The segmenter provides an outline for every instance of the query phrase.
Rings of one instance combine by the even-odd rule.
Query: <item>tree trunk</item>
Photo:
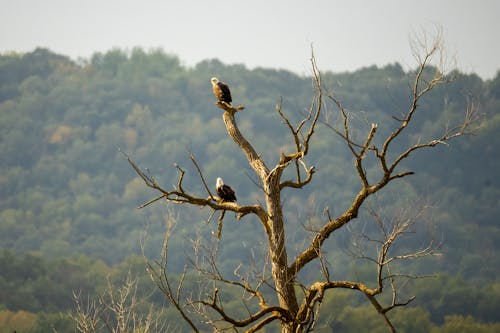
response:
[[[267,220],[262,220],[268,239],[268,244],[272,270],[272,274],[280,306],[288,311],[294,319],[298,311],[298,304],[294,287],[294,276],[289,276],[287,252],[285,244],[284,225],[280,194],[280,182],[282,171],[280,168],[270,171],[251,145],[242,135],[237,126],[235,119],[235,109],[227,107],[222,107],[226,110],[223,115],[223,119],[228,133],[233,140],[244,152],[250,165],[262,181],[265,197],[267,216]],[[286,323],[281,320],[282,332],[295,332],[293,323]]]
[[[267,180],[264,180],[264,188],[266,195],[266,203],[268,215],[268,222],[269,228],[268,235],[268,243],[272,269],[272,274],[275,285],[277,296],[281,307],[288,310],[294,318],[298,311],[298,304],[294,287],[294,280],[293,276],[289,276],[288,267],[288,261],[284,233],[284,223],[280,195],[279,182],[282,171],[277,171],[270,176]],[[294,332],[293,325],[288,325],[282,321],[281,324],[282,328],[282,332]]]

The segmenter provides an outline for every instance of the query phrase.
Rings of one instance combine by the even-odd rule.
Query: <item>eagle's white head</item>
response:
[[[214,85],[218,83],[219,81],[216,77],[212,77],[211,80],[212,84]]]
[[[216,183],[216,188],[218,188],[224,185],[222,178],[218,177]]]

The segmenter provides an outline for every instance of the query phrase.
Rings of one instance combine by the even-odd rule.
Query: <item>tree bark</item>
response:
[[[266,193],[266,206],[268,213],[268,223],[270,226],[270,231],[268,234],[268,239],[269,253],[271,258],[272,272],[274,282],[280,306],[288,310],[293,317],[296,317],[298,310],[298,304],[294,287],[294,276],[288,273],[288,261],[286,248],[283,216],[281,203],[279,183],[281,172],[276,172],[270,176],[264,184],[264,189]],[[282,332],[292,332],[293,323],[287,324],[282,321]]]
[[[291,318],[295,318],[299,308],[294,287],[294,276],[288,269],[288,261],[285,241],[283,216],[280,193],[281,192],[280,183],[282,172],[281,167],[270,171],[251,145],[242,135],[237,126],[235,119],[235,109],[225,106],[224,109],[223,119],[228,133],[233,140],[244,152],[252,168],[261,179],[265,196],[266,209],[267,215],[265,221],[261,216],[261,222],[264,226],[268,239],[268,245],[272,270],[272,274],[280,307],[289,311]],[[281,320],[282,332],[293,332],[295,324],[291,322],[286,323],[286,320]]]

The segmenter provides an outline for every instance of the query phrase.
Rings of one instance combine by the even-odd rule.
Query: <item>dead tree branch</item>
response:
[[[199,331],[193,320],[187,315],[186,311],[181,299],[181,290],[186,277],[186,267],[180,276],[176,289],[173,288],[171,280],[167,274],[168,254],[169,242],[173,226],[172,221],[166,219],[166,228],[163,245],[162,256],[162,262],[156,262],[156,268],[149,262],[147,266],[147,271],[154,282],[162,293],[167,297],[170,302],[176,309],[188,325],[192,328],[194,332],[199,332]]]
[[[293,126],[288,118],[282,111],[282,99],[275,109],[288,128],[293,138],[295,146],[295,152],[288,154],[281,153],[280,161],[275,169],[284,169],[290,162],[295,161],[296,177],[296,181],[284,181],[280,183],[280,189],[287,187],[298,188],[302,188],[310,182],[315,171],[315,166],[307,167],[304,158],[308,155],[311,139],[313,136],[320,115],[322,110],[323,98],[321,82],[321,76],[317,66],[314,54],[311,55],[311,63],[313,75],[313,82],[315,86],[315,96],[307,114],[296,126]],[[302,179],[299,163],[303,166],[306,178]],[[309,123],[309,127],[306,133],[303,133],[304,126]]]
[[[138,208],[143,208],[161,199],[165,198],[167,201],[178,204],[188,204],[206,207],[207,206],[215,210],[229,210],[238,213],[238,217],[239,219],[249,214],[254,214],[258,216],[263,216],[265,213],[262,207],[258,205],[241,206],[234,202],[218,202],[211,194],[207,187],[203,177],[200,171],[200,175],[210,196],[207,198],[198,197],[187,193],[183,187],[183,180],[186,172],[176,164],[176,167],[179,171],[179,176],[176,187],[170,191],[165,189],[157,183],[154,177],[153,177],[141,170],[127,154],[123,152],[127,160],[137,174],[144,182],[147,186],[158,191],[161,195],[139,206]]]
[[[298,255],[289,268],[293,275],[309,262],[318,257],[319,249],[330,234],[357,217],[360,208],[367,198],[387,185],[390,181],[413,174],[413,171],[396,171],[397,167],[403,159],[408,157],[417,150],[436,146],[458,137],[475,132],[473,126],[478,115],[477,105],[472,104],[468,107],[463,121],[445,132],[442,136],[424,143],[418,143],[410,146],[396,157],[391,163],[388,159],[388,153],[390,145],[396,137],[400,136],[411,121],[418,108],[420,100],[437,86],[447,82],[444,72],[436,71],[434,76],[429,82],[424,82],[423,74],[433,56],[440,52],[441,40],[436,40],[432,47],[428,48],[420,63],[414,79],[411,104],[409,109],[399,126],[385,139],[381,147],[371,144],[376,133],[377,125],[372,124],[363,144],[355,144],[350,134],[349,118],[346,110],[337,98],[330,94],[326,96],[336,105],[343,122],[341,136],[356,160],[354,164],[360,180],[361,188],[348,209],[338,217],[329,220],[316,234],[308,248]],[[363,167],[363,160],[369,151],[373,151],[381,166],[382,175],[380,179],[372,182],[368,179]]]
[[[209,187],[208,187],[202,172],[193,154],[191,152],[190,157],[191,161],[192,161],[196,168],[202,182],[211,200],[215,200],[215,199],[210,190]]]
[[[399,126],[384,140],[381,148],[372,143],[377,131],[377,124],[372,124],[366,135],[363,143],[357,143],[352,139],[348,113],[338,99],[330,93],[325,96],[336,106],[343,121],[341,130],[334,129],[336,133],[340,135],[354,158],[354,167],[358,175],[361,188],[353,200],[349,208],[336,218],[332,218],[328,211],[328,221],[315,234],[308,247],[298,255],[288,268],[290,275],[295,275],[308,263],[316,259],[320,259],[322,245],[331,234],[357,217],[359,209],[365,202],[367,198],[376,193],[393,180],[411,175],[413,171],[397,171],[400,162],[418,150],[435,146],[461,136],[473,133],[472,125],[475,121],[478,113],[476,105],[471,104],[466,111],[464,120],[459,124],[447,130],[439,137],[423,143],[419,142],[408,147],[391,161],[388,157],[389,148],[392,142],[403,133],[406,128],[411,122],[421,100],[437,86],[448,82],[446,76],[442,71],[436,70],[433,77],[429,80],[424,79],[424,71],[429,67],[429,63],[436,54],[440,54],[441,40],[437,39],[430,48],[426,48],[416,72],[412,92],[412,98],[409,110],[400,122]],[[377,286],[372,290],[365,284],[347,281],[329,281],[313,284],[309,289],[299,311],[301,320],[307,323],[311,320],[312,309],[316,303],[321,300],[326,289],[337,288],[355,289],[365,294],[377,311],[383,317],[391,331],[395,333],[395,329],[385,314],[395,307],[408,304],[413,298],[403,302],[396,302],[396,290],[394,282],[399,275],[389,273],[386,277],[383,273],[391,270],[389,264],[397,260],[411,259],[433,254],[432,243],[417,252],[388,257],[388,252],[392,245],[398,237],[408,232],[413,223],[407,221],[395,224],[390,232],[386,233],[378,252],[378,258],[370,260],[378,265]],[[378,160],[382,171],[382,176],[376,180],[369,180],[363,165],[365,158],[371,151]],[[383,286],[386,279],[390,282],[393,295],[392,303],[384,308],[374,297],[383,292]]]

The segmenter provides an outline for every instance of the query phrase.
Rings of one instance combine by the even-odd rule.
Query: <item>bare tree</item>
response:
[[[163,323],[160,322],[160,314],[151,307],[147,314],[140,314],[138,307],[140,302],[136,295],[137,289],[137,280],[132,278],[130,271],[121,287],[114,287],[108,279],[108,287],[99,299],[93,300],[87,298],[86,301],[82,299],[81,294],[74,293],[73,297],[76,304],[76,312],[71,316],[76,325],[77,331],[83,333],[95,333],[99,332],[122,333],[134,332],[147,333],[152,333],[168,331],[168,327]]]
[[[185,170],[178,166],[179,176],[176,186],[171,189],[164,188],[150,174],[143,171],[127,156],[129,162],[147,186],[160,192],[160,196],[146,203],[141,208],[162,198],[171,203],[208,207],[213,210],[210,218],[219,210],[219,237],[225,210],[235,212],[239,219],[251,214],[259,220],[266,240],[266,260],[258,265],[250,264],[243,274],[240,267],[236,267],[232,276],[225,276],[217,267],[217,245],[207,248],[194,241],[195,257],[175,283],[167,274],[167,247],[172,228],[167,228],[164,260],[156,267],[150,266],[150,274],[193,330],[198,331],[197,322],[193,317],[193,310],[217,331],[244,329],[248,332],[254,332],[274,323],[279,323],[282,332],[308,332],[314,328],[322,301],[328,291],[337,288],[349,289],[363,294],[384,320],[391,332],[397,332],[387,315],[393,308],[408,305],[414,298],[399,299],[398,279],[413,277],[393,270],[391,264],[403,260],[421,257],[434,253],[433,243],[406,254],[391,250],[398,239],[412,230],[416,217],[402,216],[388,224],[376,212],[372,212],[373,219],[379,227],[380,237],[375,240],[364,234],[365,242],[375,245],[376,253],[374,257],[358,255],[371,261],[377,268],[371,284],[354,280],[335,280],[331,278],[329,264],[323,253],[324,244],[333,233],[355,220],[366,200],[394,181],[412,175],[414,171],[402,169],[402,161],[421,150],[443,144],[453,139],[472,133],[474,121],[477,115],[477,105],[468,105],[463,119],[454,126],[447,126],[441,135],[426,141],[418,140],[399,152],[392,149],[397,138],[402,137],[418,111],[420,102],[437,86],[447,83],[449,79],[444,69],[442,39],[440,33],[429,43],[425,38],[416,42],[415,54],[418,64],[411,88],[410,104],[400,117],[395,117],[396,125],[386,137],[377,138],[377,124],[373,123],[362,136],[354,135],[349,113],[338,98],[324,87],[314,56],[311,57],[313,90],[313,101],[303,119],[294,125],[282,109],[281,101],[275,109],[288,129],[293,143],[291,151],[281,151],[278,161],[274,166],[268,165],[240,131],[234,115],[245,108],[222,102],[216,104],[223,111],[222,116],[228,135],[240,148],[259,180],[258,184],[265,199],[253,205],[219,201],[211,192],[196,160],[191,157],[208,196],[202,197],[187,192],[183,186]],[[286,245],[285,222],[281,196],[284,188],[301,189],[310,183],[316,171],[307,158],[316,129],[322,124],[320,117],[326,105],[333,105],[338,112],[339,124],[323,123],[339,136],[353,156],[353,170],[357,175],[360,187],[346,211],[334,215],[326,208],[325,219],[317,228],[309,230],[311,238],[294,258],[289,258]],[[231,314],[219,293],[221,287],[238,288],[242,291],[242,303],[248,314],[242,318]],[[198,294],[190,293],[185,297],[182,291],[188,269],[199,272],[212,282],[204,285],[205,289]],[[320,263],[324,278],[307,284],[300,283],[298,275],[311,262]],[[378,165],[379,176],[369,176],[364,167],[367,156]],[[386,305],[379,297],[387,290],[392,296]],[[294,175],[292,179],[283,179],[284,171],[290,168]],[[269,298],[269,289],[274,295]],[[437,58],[438,66],[433,64]]]

